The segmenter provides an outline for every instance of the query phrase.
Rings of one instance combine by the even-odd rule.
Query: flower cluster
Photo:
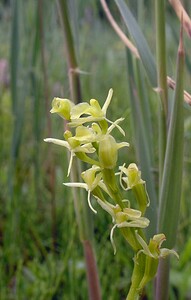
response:
[[[73,158],[76,157],[82,161],[90,165],[90,168],[82,172],[81,176],[84,182],[82,183],[75,182],[69,183],[65,183],[66,186],[84,188],[88,193],[88,202],[89,206],[94,213],[98,213],[91,203],[91,195],[93,195],[97,202],[112,218],[113,226],[110,233],[110,237],[115,253],[116,249],[113,237],[114,229],[119,228],[127,241],[132,247],[135,252],[135,273],[140,268],[144,271],[137,285],[137,290],[141,291],[145,284],[155,276],[157,270],[158,262],[160,257],[165,257],[170,254],[174,254],[177,256],[176,252],[165,248],[161,249],[161,245],[165,238],[164,234],[155,235],[148,243],[143,230],[149,226],[149,219],[144,216],[147,207],[149,206],[150,202],[145,183],[141,177],[141,173],[136,165],[132,163],[127,167],[123,166],[119,166],[119,172],[116,172],[118,157],[118,150],[129,145],[127,142],[118,143],[112,135],[113,128],[117,128],[123,136],[125,133],[119,124],[124,118],[120,118],[113,122],[106,117],[107,110],[112,98],[113,90],[110,89],[106,100],[102,108],[97,100],[91,99],[89,103],[85,102],[75,105],[68,99],[53,98],[51,113],[56,113],[63,118],[68,121],[69,130],[64,131],[64,140],[49,138],[45,139],[46,142],[50,142],[64,147],[69,150],[71,155],[68,170],[69,176],[72,166]],[[137,204],[132,203],[128,200],[123,195],[128,193],[131,189]]]

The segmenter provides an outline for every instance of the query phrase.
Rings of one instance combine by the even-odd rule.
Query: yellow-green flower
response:
[[[145,181],[143,181],[141,177],[141,173],[135,163],[131,163],[128,167],[128,168],[125,167],[125,163],[123,166],[119,167],[120,171],[120,183],[122,187],[124,190],[128,190],[132,189],[133,192],[139,205],[139,209],[143,212],[141,213],[144,214],[146,209],[150,204],[150,200],[146,189],[146,185]]]
[[[103,168],[107,169],[111,169],[115,168],[117,162],[118,156],[118,150],[123,147],[128,147],[129,145],[130,144],[125,142],[119,143],[117,143],[113,137],[113,136],[110,135],[108,134],[103,136],[99,143],[99,160],[102,167]]]
[[[119,167],[120,171],[121,171],[120,176],[121,184],[122,186],[125,190],[130,189],[139,184],[145,184],[145,180],[144,182],[141,178],[141,173],[138,168],[136,164],[135,163],[131,163],[128,167],[128,168],[125,167],[125,163],[123,166]],[[126,185],[126,188],[123,184],[123,181]],[[122,175],[124,174],[125,176]]]
[[[71,169],[73,158],[77,153],[88,154],[94,153],[96,150],[92,145],[91,143],[87,143],[82,145],[80,145],[80,142],[76,140],[68,138],[68,140],[66,141],[58,139],[51,138],[47,138],[43,140],[46,142],[53,143],[57,145],[62,146],[66,148],[70,151],[71,155],[68,169],[68,173],[67,176],[69,176]]]
[[[177,258],[179,257],[175,250],[171,249],[172,250],[165,248],[161,248],[162,243],[167,239],[163,233],[161,234],[154,235],[152,239],[150,239],[148,246],[147,244],[141,236],[136,232],[136,237],[142,247],[142,249],[136,254],[139,255],[140,253],[144,253],[145,255],[155,259],[164,258],[169,255],[172,254],[174,254]]]
[[[92,207],[91,202],[90,195],[91,197],[91,192],[95,192],[94,191],[98,186],[106,192],[107,192],[107,189],[101,179],[102,179],[102,177],[101,168],[95,165],[94,164],[91,168],[81,173],[81,176],[84,181],[84,183],[64,183],[64,185],[71,187],[75,187],[84,188],[88,193],[88,202],[89,206],[94,213],[97,213],[97,211]]]
[[[55,98],[54,98],[52,102],[52,108],[50,112],[52,113],[56,113],[63,118],[67,120],[70,120],[70,114],[71,110],[74,105],[69,99]]]
[[[76,126],[81,125],[88,122],[95,122],[100,121],[106,119],[106,113],[112,97],[113,91],[114,90],[110,89],[109,92],[108,96],[102,108],[100,107],[99,102],[95,99],[91,99],[89,104],[85,102],[80,103],[74,106],[73,107],[71,111],[71,121],[70,125],[72,126]],[[86,116],[84,118],[84,115],[88,115]]]
[[[123,130],[118,124],[122,121],[123,121],[123,117],[119,119],[114,122],[110,121],[106,116],[107,110],[112,98],[113,93],[113,89],[110,89],[106,100],[102,108],[99,103],[96,99],[92,99],[91,98],[90,103],[84,102],[78,104],[72,107],[70,113],[70,117],[71,123],[70,121],[69,126],[74,127],[76,127],[83,124],[93,122],[97,122],[102,125],[102,129],[104,134],[107,132],[108,128],[107,122],[113,125],[110,126],[109,133],[115,126],[124,136],[125,134]]]
[[[154,235],[152,239],[150,239],[148,246],[147,244],[143,238],[139,235],[137,231],[135,233],[137,240],[140,244],[142,248],[143,249],[139,250],[135,257],[135,264],[139,265],[140,261],[142,255],[145,255],[145,265],[143,275],[141,280],[139,284],[138,291],[141,291],[148,282],[154,278],[157,272],[157,270],[159,262],[159,258],[167,258],[165,257],[173,253],[177,258],[179,258],[178,253],[177,255],[176,251],[165,248],[161,248],[162,243],[166,240],[166,238],[164,234],[160,234]]]
[[[116,247],[113,238],[114,229],[117,227],[118,228],[128,227],[141,228],[146,228],[149,224],[150,221],[146,218],[141,216],[141,211],[130,208],[130,203],[127,199],[122,201],[126,201],[129,203],[129,207],[128,207],[121,209],[119,205],[115,205],[115,206],[106,201],[102,201],[98,198],[97,197],[97,201],[101,207],[111,215],[113,223],[115,223],[115,224],[112,228],[110,234],[110,238],[114,251],[115,254],[116,252]]]

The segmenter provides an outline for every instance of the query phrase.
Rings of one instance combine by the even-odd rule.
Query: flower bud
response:
[[[137,201],[139,205],[139,209],[143,212],[141,213],[144,214],[146,209],[150,204],[150,202],[149,197],[146,188],[145,180],[144,182],[141,178],[141,173],[135,163],[131,163],[127,169],[127,174],[128,188],[133,190],[134,195],[135,194]]]
[[[141,173],[138,168],[136,164],[135,163],[131,163],[128,167],[127,169],[128,183],[129,188],[133,188],[132,187],[137,185],[138,184],[144,183],[144,182],[141,178]]]
[[[106,169],[112,169],[116,166],[118,155],[118,146],[114,138],[110,135],[105,135],[103,139],[100,141],[99,146],[99,160],[101,164],[102,167]]]
[[[67,129],[64,133],[64,137],[67,142],[68,140],[68,139],[72,137],[72,132],[68,130]]]

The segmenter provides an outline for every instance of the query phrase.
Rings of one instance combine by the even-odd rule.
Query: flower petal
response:
[[[162,248],[160,251],[160,257],[165,258],[167,256],[171,254],[174,254],[177,258],[178,260],[179,258],[179,256],[176,251],[172,249],[170,250],[166,248]]]
[[[112,97],[113,93],[113,89],[110,89],[108,95],[104,104],[102,108],[103,113],[104,113],[105,116],[108,108],[108,107],[110,104]]]
[[[88,194],[88,203],[91,210],[96,214],[97,214],[97,211],[92,207],[91,202],[91,192],[89,189]]]
[[[62,183],[66,186],[71,187],[76,187],[83,188],[87,191],[88,191],[88,187],[87,184],[79,182],[80,183],[76,182],[70,183],[71,182],[67,183]]]
[[[117,224],[115,224],[112,228],[110,232],[110,239],[114,252],[114,256],[116,253],[116,247],[113,237],[114,231],[117,226]]]
[[[43,140],[46,142],[53,143],[57,145],[63,146],[70,150],[70,146],[69,146],[68,142],[67,142],[63,140],[51,138],[47,138]]]
[[[115,214],[114,216],[114,210],[115,206],[114,206],[108,202],[107,201],[103,201],[96,197],[97,201],[101,207],[111,215],[112,219],[113,221],[114,219]]]
[[[147,244],[144,240],[138,233],[136,230],[135,233],[137,239],[141,246],[142,246],[143,250],[140,250],[137,254],[137,255],[141,252],[145,253],[144,254],[154,258],[153,254],[151,253]]]

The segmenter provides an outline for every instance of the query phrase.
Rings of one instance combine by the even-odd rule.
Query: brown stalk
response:
[[[174,90],[175,90],[176,84],[176,83],[173,79],[168,76],[167,77],[167,83],[170,88]],[[184,90],[184,98],[185,102],[191,106],[191,96],[188,92]]]
[[[105,0],[100,0],[103,8],[108,19],[111,25],[117,34],[121,39],[125,45],[126,45],[135,57],[140,59],[140,57],[137,49],[133,44],[127,37],[120,28],[114,19],[109,9]]]
[[[136,58],[140,59],[140,56],[138,50],[127,37],[121,29],[117,24],[114,19],[109,9],[105,0],[100,0],[101,3],[109,22],[114,29],[115,31],[122,41],[129,49]],[[167,83],[168,87],[174,90],[175,88],[176,83],[175,82],[171,77],[167,76]],[[185,19],[187,20],[186,22],[184,18],[186,13],[187,17],[188,16],[184,9],[183,14],[183,20],[184,20],[183,24],[187,24],[185,28],[184,26],[185,31],[187,27],[187,31],[188,33],[188,27],[191,30],[191,27],[189,27],[188,26],[188,25],[191,26],[191,22],[189,17]],[[187,104],[191,106],[191,95],[186,91],[184,91],[184,100]],[[171,2],[177,2],[180,0],[168,0]],[[160,90],[156,88],[155,90],[157,91]],[[181,19],[181,15],[180,13],[180,17]],[[188,20],[189,18],[189,22],[188,24]]]
[[[47,129],[47,135],[51,137],[52,128],[51,123],[49,103],[49,87],[47,71],[47,63],[45,53],[45,39],[44,34],[43,17],[43,4],[44,6],[43,0],[38,0],[38,7],[39,25],[39,29],[41,48],[40,46],[41,55],[42,69],[43,81],[45,104],[46,113]],[[48,147],[47,162],[48,184],[48,188],[50,192],[51,196],[51,213],[52,229],[51,227],[52,235],[52,250],[55,251],[56,243],[56,210],[55,189],[55,170],[51,148],[52,147]]]
[[[187,33],[190,38],[191,38],[191,20],[184,8],[180,0],[169,0],[170,3],[178,17],[181,22],[181,17],[183,21],[183,27],[184,29]]]

